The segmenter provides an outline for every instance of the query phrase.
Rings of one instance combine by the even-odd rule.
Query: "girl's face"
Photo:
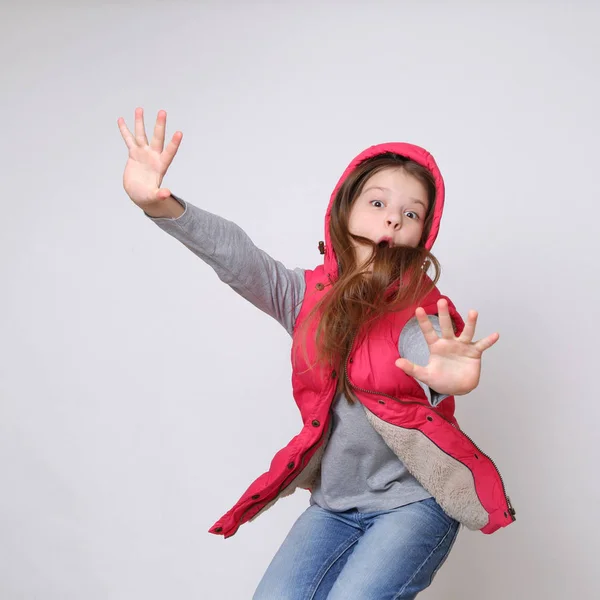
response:
[[[426,189],[422,183],[414,177],[406,173],[403,169],[390,167],[377,172],[366,181],[360,194],[351,207],[348,223],[350,233],[367,238],[378,244],[393,246],[403,245],[417,247],[421,238],[428,207],[428,201]],[[372,250],[369,246],[356,243],[355,247],[359,265],[364,264],[370,257]]]

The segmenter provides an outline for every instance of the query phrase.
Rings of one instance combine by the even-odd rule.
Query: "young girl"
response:
[[[187,203],[160,185],[180,145],[182,132],[177,131],[165,149],[166,112],[159,111],[151,143],[146,138],[142,109],[136,109],[134,137],[121,118],[117,122],[129,151],[123,182],[128,196],[162,229],[179,240],[214,269],[220,278],[253,304],[279,321],[292,336],[293,393],[302,417],[302,431],[273,458],[269,470],[255,480],[232,508],[209,531],[229,538],[247,522],[299,487],[311,490],[310,505],[294,525],[264,575],[254,595],[254,600],[353,600],[412,599],[429,585],[451,550],[460,525],[489,534],[514,521],[514,513],[496,465],[460,429],[454,415],[454,396],[466,394],[478,386],[482,353],[498,340],[498,333],[473,343],[477,314],[470,310],[465,324],[449,299],[438,292],[439,264],[430,252],[438,233],[444,202],[444,182],[433,157],[421,148],[402,142],[369,147],[351,162],[332,193],[325,220],[325,241],[318,244],[325,261],[313,270],[289,270],[255,246],[239,226]]]

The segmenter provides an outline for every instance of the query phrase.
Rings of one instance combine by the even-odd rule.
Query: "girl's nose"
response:
[[[396,214],[391,214],[393,215],[388,215],[387,219],[387,223],[388,227],[392,227],[395,229],[399,229],[401,225],[401,216]]]

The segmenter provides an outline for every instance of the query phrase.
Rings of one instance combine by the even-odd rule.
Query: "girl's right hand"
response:
[[[183,135],[181,131],[176,131],[165,149],[164,145],[166,124],[166,112],[162,110],[158,112],[152,140],[149,145],[146,135],[143,118],[143,108],[135,108],[135,138],[127,127],[123,118],[119,118],[117,122],[123,138],[129,150],[129,156],[124,170],[123,181],[124,189],[135,204],[144,210],[157,205],[171,196],[170,190],[166,188],[161,188],[162,181],[180,145]]]

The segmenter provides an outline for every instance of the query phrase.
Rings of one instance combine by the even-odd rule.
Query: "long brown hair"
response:
[[[322,300],[318,302],[306,319],[304,325],[304,336],[312,319],[318,318],[315,337],[318,364],[331,367],[339,372],[338,391],[343,391],[349,402],[353,402],[354,395],[343,375],[343,362],[357,333],[366,334],[371,324],[385,313],[401,310],[417,303],[432,290],[439,278],[441,269],[438,261],[425,247],[433,219],[436,194],[435,182],[431,172],[413,160],[391,152],[386,152],[362,161],[350,174],[339,188],[331,209],[329,229],[331,243],[338,262],[338,277]],[[429,204],[425,218],[422,237],[417,247],[399,246],[391,248],[379,246],[369,239],[351,234],[348,228],[349,216],[353,205],[370,177],[386,168],[401,169],[422,183],[427,193]],[[373,250],[371,257],[363,266],[358,264],[353,240],[371,246]],[[433,275],[426,274],[431,268]]]

